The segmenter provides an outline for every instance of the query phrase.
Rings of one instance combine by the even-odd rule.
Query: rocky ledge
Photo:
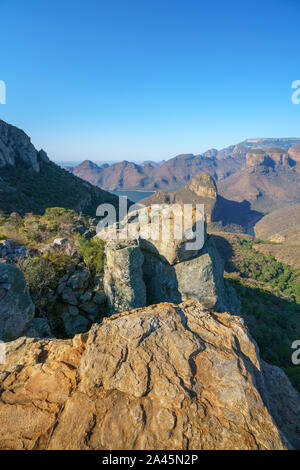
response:
[[[92,327],[89,333],[78,335],[72,340],[38,340],[23,337],[6,344],[6,363],[0,366],[0,449],[276,449],[299,448],[300,397],[281,370],[263,363],[260,359],[258,350],[241,318],[225,313],[213,313],[193,299],[177,305],[164,303],[115,315]]]

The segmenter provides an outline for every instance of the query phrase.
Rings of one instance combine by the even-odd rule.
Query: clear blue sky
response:
[[[300,78],[300,0],[219,0],[215,1],[183,0],[0,0],[0,42],[1,46],[0,79],[5,81],[7,86],[7,105],[0,105],[0,118],[24,129],[38,148],[43,147],[53,160],[122,160],[165,159],[180,153],[199,153],[211,147],[221,148],[249,137],[300,137],[300,106],[291,103],[291,82]]]

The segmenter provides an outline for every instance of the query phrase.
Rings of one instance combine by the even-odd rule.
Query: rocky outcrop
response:
[[[298,144],[291,147],[290,147],[288,152],[290,156],[295,162],[300,163],[300,144]]]
[[[201,173],[198,175],[194,176],[190,182],[186,185],[186,189],[187,189],[193,192],[197,195],[203,197],[211,198],[216,199],[217,195],[217,188],[214,179],[207,173]]]
[[[24,258],[27,256],[27,252],[26,247],[17,243],[12,240],[0,240],[0,258],[11,261],[15,261],[19,259],[20,258]]]
[[[260,165],[264,165],[266,161],[266,156],[265,152],[261,151],[262,152],[252,153],[247,153],[246,156],[246,168],[252,168]]]
[[[216,309],[222,311],[228,310],[234,312],[238,311],[238,301],[234,305],[235,293],[231,294],[231,299],[227,294],[224,284],[223,277],[223,273],[224,269],[223,262],[217,251],[212,238],[210,238],[197,256],[172,265],[164,262],[152,253],[144,250],[145,262],[143,268],[143,276],[147,291],[147,305],[162,302],[174,302],[179,303],[186,300],[193,299],[197,300],[208,308]]]
[[[282,449],[299,447],[299,397],[281,370],[261,363],[258,351],[241,318],[226,314],[211,313],[195,301],[188,301],[178,306],[166,303],[117,315],[103,321],[102,325],[94,325],[88,334],[76,336],[73,340],[36,340],[21,338],[6,345],[6,363],[0,366],[1,393],[0,400],[0,449],[244,449]]]
[[[258,166],[277,166],[282,167],[293,166],[289,156],[288,152],[283,149],[279,148],[271,148],[264,151],[260,149],[257,149],[251,152],[247,153],[246,158],[246,168],[254,168]]]
[[[0,339],[7,340],[11,340],[16,338],[23,334],[27,324],[34,318],[34,305],[32,301],[22,272],[15,266],[2,261],[0,264]]]
[[[137,241],[123,243],[111,242],[107,244],[106,251],[106,264],[104,276],[104,289],[108,299],[108,306],[111,312],[122,312],[133,308],[144,307],[146,304],[146,288],[143,279],[143,273],[142,268],[144,257]]]
[[[39,172],[40,170],[40,161],[48,162],[49,160],[46,153],[43,150],[37,151],[31,142],[30,138],[21,130],[16,127],[12,126],[1,120],[0,121],[0,166],[9,165],[15,165],[21,162],[27,168]]]
[[[78,333],[86,332],[91,326],[93,322],[101,320],[106,311],[106,297],[103,291],[99,290],[99,286],[96,279],[91,280],[88,270],[80,265],[71,265],[67,268],[67,272],[60,280],[55,294],[54,305],[50,312],[61,319],[64,332],[67,337],[71,337]]]
[[[162,302],[179,302],[190,299],[197,300],[207,307],[222,311],[226,310],[236,314],[239,310],[239,303],[234,293],[227,294],[223,278],[223,262],[219,255],[212,239],[206,240],[206,232],[202,214],[195,212],[192,222],[200,223],[198,235],[194,234],[188,242],[188,235],[190,229],[186,228],[181,238],[177,237],[180,219],[171,215],[170,207],[165,205],[157,205],[131,213],[122,221],[102,230],[98,235],[101,239],[112,240],[115,236],[118,240],[126,234],[133,239],[116,242],[108,242],[106,246],[106,259],[104,271],[104,289],[108,299],[110,314],[134,308]],[[199,241],[197,248],[191,247],[187,244],[195,241],[198,236]],[[170,223],[169,238],[163,236],[166,226]],[[156,232],[156,236],[148,236]]]

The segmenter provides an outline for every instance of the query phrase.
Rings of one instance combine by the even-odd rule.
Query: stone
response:
[[[24,336],[28,337],[37,338],[49,338],[53,335],[48,320],[45,318],[33,318],[26,326],[26,328],[24,332]]]
[[[107,297],[109,311],[112,313],[125,311],[134,308],[146,306],[146,288],[143,279],[142,267],[144,259],[142,252],[137,241],[129,241],[124,243],[109,242],[106,246],[106,258],[103,283],[105,293]]]
[[[300,397],[282,371],[261,361],[258,349],[240,318],[229,314],[211,312],[192,299],[178,305],[164,303],[115,315],[92,327],[89,333],[78,335],[71,340],[38,340],[22,338],[7,344],[5,364],[0,365],[1,394],[0,399],[0,449],[71,450],[197,450],[274,450],[299,448]]]
[[[86,292],[80,296],[80,302],[85,303],[85,302],[89,302],[91,300],[92,294],[92,293],[88,291]]]
[[[95,316],[98,314],[99,310],[99,306],[93,302],[87,302],[87,303],[79,305],[79,308],[88,314]]]
[[[63,301],[71,305],[77,305],[78,303],[78,301],[73,291],[70,287],[66,287],[62,292],[62,297]]]
[[[175,265],[175,271],[178,284],[178,291],[180,292],[182,300],[195,299],[208,308],[215,309],[219,311],[231,311],[230,306],[231,302],[226,293],[223,278],[224,265],[222,260],[218,253],[212,238],[210,238],[205,245],[199,256]]]
[[[70,306],[68,310],[68,311],[71,316],[75,316],[79,314],[79,309],[75,306]]]
[[[163,302],[173,302],[178,303],[184,300],[193,299],[197,300],[207,307],[221,311],[229,311],[233,313],[238,313],[239,307],[236,295],[232,291],[227,295],[223,277],[223,262],[218,253],[212,238],[207,236],[202,214],[194,208],[193,217],[193,223],[203,222],[201,244],[195,249],[191,249],[187,244],[187,230],[180,240],[177,236],[176,230],[180,221],[176,212],[172,213],[165,205],[158,204],[151,207],[151,222],[148,227],[148,235],[153,232],[153,228],[157,222],[160,227],[171,222],[170,240],[164,240],[159,231],[157,240],[153,237],[143,238],[146,234],[145,228],[146,222],[150,222],[149,215],[149,207],[128,214],[121,222],[102,230],[98,235],[100,238],[104,237],[111,238],[115,228],[119,237],[122,229],[133,234],[132,224],[136,231],[136,239],[130,240],[108,242],[105,249],[106,255],[106,263],[104,269],[104,289],[108,299],[108,304],[111,312],[119,312],[140,306]],[[120,253],[130,250],[133,245],[137,253],[138,248],[143,255],[142,272],[134,266],[134,257],[127,257],[126,261],[119,257]],[[146,288],[146,301],[142,298],[137,306],[131,301],[135,296],[139,296],[139,290],[144,284]],[[134,272],[134,283],[130,283],[128,280],[133,272]],[[216,191],[215,185],[212,184],[208,191]],[[141,214],[141,219],[137,223],[136,214]],[[126,301],[121,300],[128,295],[130,295]],[[233,295],[235,302],[229,300]],[[208,174],[202,177],[209,178]],[[127,279],[125,283],[122,279]]]
[[[84,270],[82,271],[77,271],[72,274],[69,278],[67,285],[73,290],[79,290],[86,289],[88,285],[89,276],[88,271]]]
[[[67,313],[63,313],[62,316],[63,323],[64,325],[65,331],[68,337],[72,337],[77,334],[86,332],[88,329],[90,325],[90,321],[85,317],[81,315],[72,316]]]
[[[93,302],[99,305],[102,305],[106,303],[107,299],[107,298],[104,292],[101,291],[97,291],[94,293]]]
[[[0,263],[0,289],[6,291],[0,300],[0,339],[10,340],[18,338],[24,331],[27,324],[33,319],[35,308],[30,296],[23,274],[16,266],[8,263]]]
[[[48,247],[48,249],[56,251],[62,251],[68,255],[70,256],[73,255],[74,251],[74,248],[72,243],[69,239],[65,238],[56,238]]]
[[[66,282],[60,282],[60,283],[57,288],[57,292],[58,294],[62,294],[63,292],[66,288]]]
[[[120,312],[135,307],[149,305],[162,302],[170,302],[179,303],[184,300],[195,299],[208,308],[234,313],[238,313],[240,306],[234,290],[230,289],[229,296],[225,286],[223,276],[223,262],[218,253],[211,236],[195,257],[173,264],[163,260],[158,254],[145,248],[141,241],[129,242],[123,242],[121,251],[117,242],[110,242],[106,247],[106,263],[104,269],[104,287],[108,300],[111,312]],[[142,267],[142,272],[136,268],[134,257],[127,257],[125,262],[120,255],[120,251],[126,253],[126,249],[130,249],[131,243],[135,244],[135,250],[139,249],[143,256]],[[145,285],[146,291],[146,301],[144,296],[138,305],[134,305],[131,300],[135,295],[139,296],[140,285]],[[134,282],[129,282],[132,276],[127,273],[134,273]],[[126,295],[130,295],[127,301],[123,300]]]
[[[192,224],[182,228],[183,216],[182,205],[175,205],[174,210],[170,210],[170,206],[166,204],[155,204],[155,205],[131,212],[120,222],[105,228],[96,235],[106,241],[113,240],[115,233],[118,237],[122,236],[122,231],[129,234],[125,240],[140,240],[140,246],[143,250],[152,252],[158,256],[164,261],[173,264],[193,257],[202,249],[206,239],[206,227],[203,214],[193,208],[193,215]],[[199,234],[197,246],[191,244],[195,242],[195,235],[191,236],[191,230],[194,230],[196,221],[199,225]]]

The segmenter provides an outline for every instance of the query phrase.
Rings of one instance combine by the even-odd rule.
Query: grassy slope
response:
[[[253,247],[254,241],[248,236],[222,233],[214,236],[219,250],[225,260],[226,279],[235,287],[242,304],[242,314],[252,335],[257,342],[263,359],[270,363],[283,368],[296,388],[300,391],[300,366],[292,365],[291,358],[293,351],[291,347],[292,342],[300,339],[300,271],[294,270],[288,266],[276,261],[273,257],[257,252]]]
[[[47,163],[42,163],[40,173],[34,172],[22,167],[7,166],[1,169],[0,175],[2,180],[0,187],[0,210],[7,212],[16,211],[22,213],[30,212],[41,214],[49,207],[58,206],[77,210],[92,216],[96,216],[96,209],[98,205],[104,202],[110,203],[117,207],[118,198],[115,196],[91,185],[76,177],[51,162]]]

